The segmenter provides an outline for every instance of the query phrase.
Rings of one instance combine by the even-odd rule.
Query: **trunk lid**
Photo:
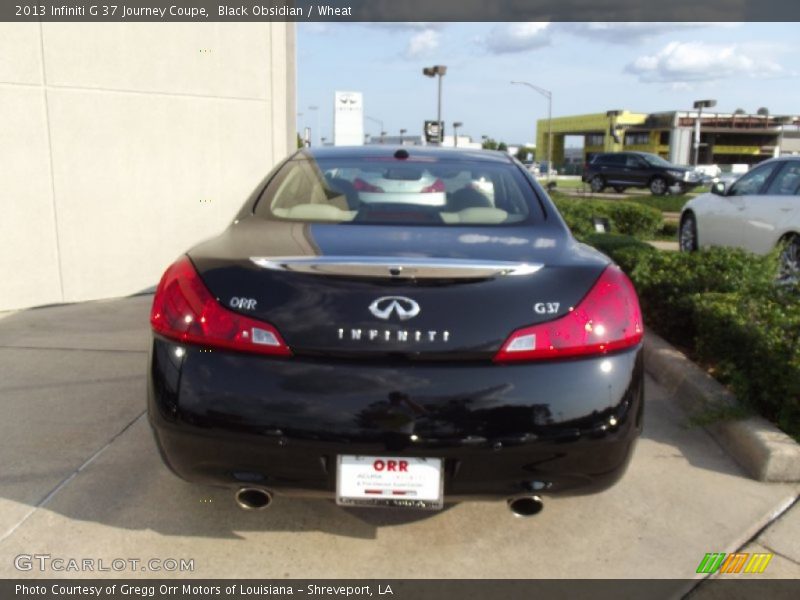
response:
[[[242,220],[216,238],[194,248],[188,253],[203,280],[224,307],[273,324],[295,354],[335,356],[398,357],[433,359],[474,359],[491,357],[511,332],[521,327],[561,317],[583,298],[609,262],[606,257],[574,241],[559,222],[520,227],[447,227],[321,224],[274,222],[254,217]]]

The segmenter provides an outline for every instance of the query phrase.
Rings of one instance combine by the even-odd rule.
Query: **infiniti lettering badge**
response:
[[[353,328],[349,330],[340,327],[337,332],[339,340],[375,342],[409,342],[413,343],[428,342],[450,342],[450,332],[446,330],[395,329]],[[419,304],[410,298],[402,296],[384,296],[373,301],[368,308],[372,315],[380,319],[387,320],[391,319],[394,314],[399,321],[406,321],[415,317],[422,311]]]
[[[385,296],[377,299],[370,304],[369,309],[374,316],[381,319],[387,320],[391,317],[392,313],[396,314],[400,321],[405,321],[417,316],[420,312],[420,308],[419,304],[410,298],[399,296]]]

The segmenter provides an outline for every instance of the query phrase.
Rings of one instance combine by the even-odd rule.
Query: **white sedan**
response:
[[[781,269],[783,277],[796,277],[800,270],[800,157],[781,157],[761,163],[729,185],[715,183],[710,193],[703,194],[689,201],[682,209],[679,233],[681,251],[693,251],[703,247],[718,246],[739,247],[758,254],[767,254],[780,244],[784,244],[781,256]]]

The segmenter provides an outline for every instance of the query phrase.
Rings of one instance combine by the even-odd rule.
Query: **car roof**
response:
[[[763,165],[772,163],[789,162],[796,162],[800,161],[800,155],[784,155],[786,156],[781,156],[763,160],[759,162],[748,165],[748,169],[751,170],[755,168]],[[737,178],[745,174],[745,172],[735,174]]]
[[[789,161],[793,162],[800,161],[800,155],[788,155],[776,157],[762,161],[751,166],[755,166],[769,162],[774,162]]]
[[[444,148],[432,146],[371,145],[364,146],[351,146],[335,147],[331,146],[312,148],[306,148],[299,150],[295,156],[303,156],[314,159],[357,158],[369,158],[394,157],[399,150],[407,151],[409,159],[422,158],[450,161],[462,161],[496,163],[512,163],[513,161],[510,155],[505,152],[479,149]]]
[[[598,152],[595,156],[600,156],[623,155],[630,154],[642,156],[647,155],[653,155],[653,153],[645,152],[641,151],[625,150],[620,151],[604,152]]]

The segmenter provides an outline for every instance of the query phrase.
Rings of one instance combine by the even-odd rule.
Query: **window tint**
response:
[[[427,158],[399,160],[391,157],[355,158],[326,158],[315,160],[303,157],[286,163],[265,189],[255,208],[256,214],[269,219],[317,222],[410,224],[487,225],[515,223],[527,220],[531,214],[540,215],[540,210],[530,183],[516,165],[478,161],[442,161]]]
[[[659,167],[669,167],[673,165],[658,155],[647,153],[641,155],[642,159],[652,166]]]
[[[626,167],[631,168],[644,168],[645,166],[640,158],[636,156],[632,155],[627,155],[626,162]]]
[[[605,154],[603,160],[603,164],[610,166],[625,166],[626,162],[626,155],[622,154]]]
[[[771,163],[756,168],[744,175],[736,181],[727,195],[732,196],[737,196],[758,194],[779,163]]]
[[[766,195],[796,195],[800,194],[800,161],[787,161],[781,170],[772,181],[766,191]]]

